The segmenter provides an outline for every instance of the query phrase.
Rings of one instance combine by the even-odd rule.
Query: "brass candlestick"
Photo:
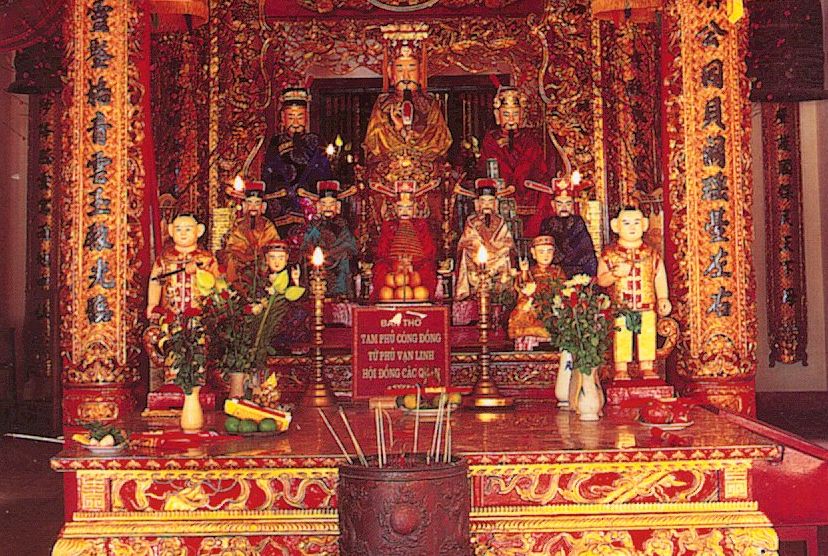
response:
[[[322,334],[324,329],[323,314],[323,305],[326,288],[326,282],[323,275],[322,265],[323,257],[321,249],[317,246],[313,256],[313,268],[310,281],[311,291],[314,297],[314,331],[315,335],[314,340],[315,349],[314,362],[315,374],[313,382],[308,385],[299,406],[315,408],[336,406],[335,398],[323,375]]]
[[[471,394],[464,399],[464,405],[471,408],[480,409],[503,409],[512,407],[514,399],[501,395],[497,386],[490,373],[491,355],[489,351],[488,337],[489,325],[489,293],[491,276],[487,268],[487,252],[481,245],[477,258],[480,277],[479,290],[479,339],[481,351],[479,356],[480,370],[480,375]]]

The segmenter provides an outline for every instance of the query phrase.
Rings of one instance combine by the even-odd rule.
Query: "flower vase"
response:
[[[247,377],[246,373],[240,372],[233,372],[228,375],[228,380],[229,388],[228,397],[239,399],[244,397],[245,391],[245,384]]]
[[[193,386],[191,394],[185,394],[185,398],[180,420],[180,426],[185,433],[194,433],[200,431],[204,423],[204,416],[199,397],[201,386]]]
[[[557,401],[557,407],[563,410],[570,410],[569,393],[570,385],[572,378],[572,357],[570,353],[566,351],[561,351],[559,355],[559,366],[556,378],[555,389],[555,394]]]
[[[593,368],[588,375],[578,372],[573,374],[580,375],[580,386],[578,395],[577,410],[580,421],[596,421],[600,418],[604,404],[604,398],[597,368]]]

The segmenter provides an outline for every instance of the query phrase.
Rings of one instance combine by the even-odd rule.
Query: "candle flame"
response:
[[[237,175],[234,180],[234,185],[233,183],[234,190],[240,192],[244,191],[245,187],[244,181],[240,175]]]
[[[582,178],[581,174],[577,169],[572,172],[571,179],[571,184],[576,186],[581,182]]]
[[[313,251],[312,260],[312,264],[318,268],[323,264],[324,260],[324,255],[321,247],[317,246]]]
[[[326,153],[328,156],[332,156],[336,153],[336,149],[334,145],[333,144],[329,144],[326,148]]]
[[[481,244],[477,252],[476,257],[476,262],[481,265],[488,263],[488,252],[484,245]]]
[[[344,144],[344,141],[340,135],[337,135],[337,136],[334,143],[336,147],[337,147],[341,148]]]

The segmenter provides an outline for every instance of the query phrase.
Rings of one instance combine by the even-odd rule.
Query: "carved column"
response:
[[[744,61],[747,45],[748,17],[733,24],[728,19],[726,2],[679,0],[667,4],[664,15],[666,39],[666,131],[665,148],[669,149],[669,213],[668,251],[671,255],[671,294],[682,329],[675,360],[678,386],[687,394],[700,396],[712,403],[744,414],[755,413],[756,327],[755,279],[751,256],[752,230],[750,211],[752,196],[749,147],[750,119]]]
[[[111,420],[123,417],[133,404],[132,388],[139,378],[133,349],[128,346],[129,331],[138,325],[135,306],[132,259],[141,239],[130,226],[128,214],[140,205],[143,184],[130,182],[138,177],[129,162],[131,124],[129,94],[129,26],[134,0],[69,0],[65,28],[68,81],[63,93],[67,109],[63,123],[63,188],[60,199],[60,343],[63,356],[63,427],[94,419]]]

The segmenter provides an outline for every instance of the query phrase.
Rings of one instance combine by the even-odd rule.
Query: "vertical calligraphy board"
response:
[[[353,399],[362,399],[392,395],[419,384],[425,387],[448,386],[450,358],[449,343],[449,317],[447,308],[421,305],[400,305],[383,307],[358,307],[353,310]]]

